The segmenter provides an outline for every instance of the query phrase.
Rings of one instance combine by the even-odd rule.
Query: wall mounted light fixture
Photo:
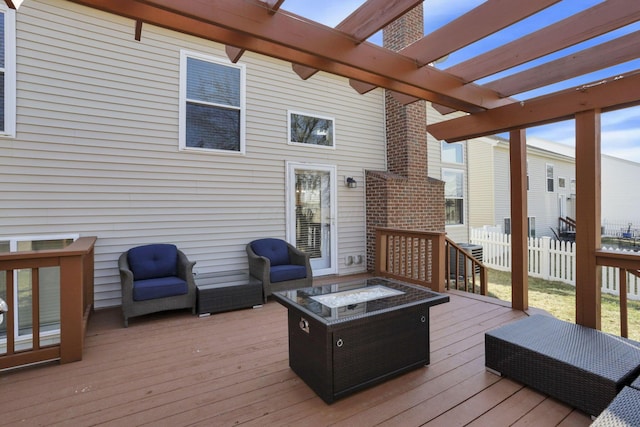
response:
[[[357,181],[352,177],[346,177],[345,180],[345,185],[349,188],[357,188]]]

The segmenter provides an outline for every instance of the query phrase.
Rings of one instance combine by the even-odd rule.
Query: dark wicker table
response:
[[[373,278],[362,281],[337,285],[329,285],[274,293],[274,298],[288,309],[289,351],[289,362],[291,369],[301,378],[327,403],[429,363],[429,307],[449,301],[449,297],[424,288],[386,279]]]
[[[195,276],[195,281],[197,289],[197,313],[202,316],[213,313],[232,310],[242,308],[261,306],[264,300],[263,296],[262,281],[251,276],[245,271],[229,271],[221,272],[200,274]]]
[[[611,403],[596,419],[591,425],[591,427],[635,427],[640,426],[640,390],[629,387],[625,387]]]
[[[629,384],[640,374],[640,343],[611,335],[590,328],[559,320],[549,316],[536,315],[507,325],[485,334],[485,355],[487,368],[514,379],[579,409],[589,415],[596,416],[602,412],[624,386]]]

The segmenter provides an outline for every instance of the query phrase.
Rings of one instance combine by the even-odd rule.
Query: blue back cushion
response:
[[[287,242],[280,239],[270,238],[265,239],[262,239],[251,242],[251,248],[256,254],[270,259],[271,266],[284,265],[290,264]]]
[[[128,260],[129,266],[134,276],[134,280],[143,280],[177,275],[177,246],[170,244],[151,244],[130,249],[128,252]]]

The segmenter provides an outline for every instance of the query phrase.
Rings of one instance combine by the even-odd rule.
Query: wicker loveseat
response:
[[[151,244],[130,249],[119,257],[118,264],[120,273],[122,294],[122,308],[124,320],[124,326],[128,327],[128,318],[161,311],[185,308],[191,308],[194,315],[196,306],[196,288],[192,271],[195,262],[189,261],[184,253],[171,244]]]

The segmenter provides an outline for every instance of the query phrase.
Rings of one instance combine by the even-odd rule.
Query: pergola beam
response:
[[[290,14],[280,13],[270,16],[264,7],[255,2],[230,0],[217,0],[213,8],[211,1],[197,0],[186,2],[174,0],[72,0],[78,3],[200,37],[231,45],[358,80],[469,112],[480,111],[509,103],[494,92],[475,85],[465,85],[457,78],[431,67],[418,68],[415,62],[404,56],[367,42],[358,45],[341,32]]]
[[[228,57],[233,63],[237,63],[240,59],[246,50],[241,48],[239,48],[232,46],[228,45],[225,47],[225,51]],[[265,4],[270,14],[276,13],[280,7],[284,0],[259,0],[260,2]]]
[[[614,77],[577,88],[571,89],[494,109],[426,126],[428,131],[437,139],[453,142],[550,123],[556,122],[572,118],[577,112],[595,109],[599,109],[605,112],[640,104],[640,71],[625,75]]]
[[[344,33],[350,37],[358,44],[364,41],[372,35],[400,17],[408,11],[424,1],[425,0],[403,0],[391,2],[387,0],[368,0],[335,27],[338,30]],[[298,64],[293,64],[292,68],[304,81],[314,75],[319,70]]]
[[[640,1],[634,0],[608,0],[547,27],[483,54],[474,57],[457,65],[447,68],[446,71],[461,78],[465,81],[471,82],[541,57],[632,23],[640,19]]]
[[[435,61],[457,50],[467,46],[506,27],[546,8],[561,0],[489,0],[448,24],[431,32],[421,39],[413,43],[400,51],[404,55],[416,59],[419,65],[425,65]]]
[[[564,57],[486,84],[483,86],[493,89],[505,97],[531,90],[565,80],[635,59],[640,51],[640,30],[629,34]]]

